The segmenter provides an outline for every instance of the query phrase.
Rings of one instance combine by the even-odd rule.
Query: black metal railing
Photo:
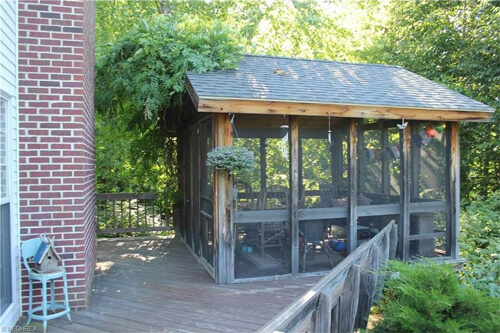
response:
[[[98,193],[96,196],[96,228],[98,234],[111,234],[126,233],[151,232],[171,230],[172,217],[166,212],[161,201],[156,193]]]

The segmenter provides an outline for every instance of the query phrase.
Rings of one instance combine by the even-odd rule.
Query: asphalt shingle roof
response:
[[[383,65],[351,63],[278,57],[246,55],[240,62],[238,69],[221,70],[202,74],[188,73],[188,78],[199,98],[209,98],[246,99],[272,101],[282,101],[350,105],[363,105],[448,110],[494,112],[492,108],[400,67]]]

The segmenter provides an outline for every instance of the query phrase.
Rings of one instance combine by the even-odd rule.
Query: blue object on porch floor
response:
[[[336,239],[332,239],[330,242],[330,247],[336,251],[340,252],[344,251],[347,247],[345,243],[345,242],[334,240]]]
[[[32,319],[43,321],[43,329],[46,333],[47,321],[48,320],[56,318],[66,315],[71,323],[70,310],[68,298],[67,281],[66,272],[63,267],[59,267],[53,270],[46,272],[38,272],[30,267],[29,264],[28,259],[32,259],[36,254],[42,242],[41,238],[33,238],[22,243],[22,251],[23,261],[26,269],[29,273],[29,301],[28,320],[26,325],[29,325]],[[40,281],[42,284],[42,305],[35,308],[32,307],[33,291],[33,285],[35,281]],[[63,278],[64,286],[65,303],[55,303],[55,279]],[[48,307],[47,298],[47,284],[49,281],[51,285],[51,300],[50,307],[52,311],[52,314],[47,314]],[[41,315],[34,313],[39,311],[43,311]],[[62,309],[62,311],[56,313],[56,309]]]

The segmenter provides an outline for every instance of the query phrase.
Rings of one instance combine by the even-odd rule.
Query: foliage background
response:
[[[185,88],[184,81],[186,69],[201,71],[235,66],[239,52],[357,62],[369,62],[399,65],[491,106],[497,110],[491,123],[461,123],[461,189],[464,211],[462,215],[462,254],[470,261],[463,280],[498,296],[498,258],[500,159],[499,113],[500,99],[500,1],[447,1],[351,0],[313,1],[247,1],[241,0],[217,1],[126,1],[97,1],[96,36],[97,65],[96,70],[96,173],[99,192],[134,191],[153,191],[165,194],[171,210],[182,197],[178,188],[176,150],[179,121],[178,114]]]

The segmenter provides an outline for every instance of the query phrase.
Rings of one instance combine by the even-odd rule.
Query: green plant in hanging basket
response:
[[[253,154],[247,149],[243,147],[227,146],[229,147],[217,147],[211,150],[207,155],[206,165],[213,167],[217,170],[221,170],[226,171],[231,175],[235,173],[246,172],[250,172],[254,167],[255,159]]]

